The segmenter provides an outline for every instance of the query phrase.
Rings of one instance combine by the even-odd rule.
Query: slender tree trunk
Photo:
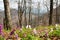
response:
[[[24,26],[28,25],[27,24],[26,13],[26,0],[24,0],[24,10],[25,8],[24,12],[25,11],[24,15],[24,19],[25,21],[24,22]]]
[[[57,6],[58,8],[58,0],[56,0],[56,24],[59,24],[59,19],[58,10]]]
[[[40,17],[39,19],[40,15],[40,2],[38,2],[38,27],[39,25],[39,21]]]
[[[23,12],[20,2],[20,0],[19,0],[18,5],[18,16],[20,28],[22,28],[22,18]]]
[[[7,30],[11,28],[12,27],[12,23],[11,19],[10,10],[9,4],[9,0],[3,0],[5,12],[5,16],[6,26]]]
[[[50,14],[49,19],[49,25],[52,25],[52,20],[53,8],[53,0],[50,0],[50,12],[49,16]]]
[[[31,0],[29,0],[29,6],[30,4],[29,9],[29,25],[31,25]]]

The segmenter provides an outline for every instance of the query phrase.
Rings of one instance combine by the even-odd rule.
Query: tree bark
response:
[[[3,0],[5,12],[5,16],[6,26],[7,30],[11,28],[12,27],[12,23],[11,19],[10,10],[9,4],[9,0]]]
[[[53,8],[53,0],[50,0],[50,12],[49,16],[50,14],[49,19],[49,25],[52,25],[52,20]]]
[[[22,27],[22,21],[23,9],[21,5],[20,4],[20,0],[19,0],[18,5],[18,13],[19,25],[21,29]]]
[[[59,24],[59,19],[58,8],[57,9],[58,5],[58,0],[56,0],[56,24]]]
[[[31,0],[29,0],[29,23],[27,24],[31,25]]]
[[[39,23],[40,17],[39,19],[40,15],[40,2],[38,2],[38,25],[39,27]]]
[[[26,13],[26,0],[24,0],[24,10],[25,8],[24,12],[25,11],[24,15],[24,19],[25,21],[24,22],[24,26],[28,25],[27,24]]]

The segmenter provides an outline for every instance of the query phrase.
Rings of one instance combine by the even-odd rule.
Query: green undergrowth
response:
[[[23,28],[19,30],[20,29],[16,29],[16,32],[15,30],[14,35],[17,34],[20,39],[21,37],[21,40],[44,40],[43,36],[44,38],[44,36],[48,37],[45,35],[49,34],[47,35],[51,37],[53,36],[60,37],[60,25],[56,28],[57,27],[50,25],[52,26],[38,26],[34,28],[31,28],[31,29],[23,27]],[[3,29],[5,33],[6,31],[8,33],[9,32],[10,34],[11,30],[7,30]],[[36,29],[37,33],[36,34],[32,31],[35,29]],[[1,36],[0,35],[0,39],[4,40],[5,39]],[[50,33],[52,27],[53,29],[52,33],[51,31]],[[44,31],[47,30],[47,33]],[[45,39],[49,39],[51,38],[47,38]],[[40,37],[41,35],[42,37],[43,38]],[[40,33],[39,34],[39,32],[40,32]]]

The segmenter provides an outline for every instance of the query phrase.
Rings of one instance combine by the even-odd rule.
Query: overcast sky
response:
[[[10,6],[11,8],[15,8],[16,10],[17,6],[17,2],[14,1],[16,0],[10,0]],[[4,9],[3,0],[0,0],[0,9]],[[37,2],[41,0],[39,0],[32,0],[32,2]],[[35,7],[37,7],[37,3],[36,3],[32,5]]]
[[[47,6],[43,5],[43,0],[38,0],[32,0],[32,2],[40,2],[40,7],[41,11],[45,11],[44,10],[46,11],[46,7]],[[16,8],[18,8],[17,5],[18,7],[16,0],[9,0],[10,2],[10,8],[18,9]],[[0,9],[3,10],[4,10],[3,0],[0,0]],[[32,8],[37,8],[37,4],[39,3],[33,3],[32,6]],[[45,1],[47,2],[48,8],[49,6],[49,0],[44,0]],[[59,0],[59,4],[60,4],[60,0]],[[55,4],[54,7],[55,8],[56,8]],[[55,3],[55,0],[54,1]]]

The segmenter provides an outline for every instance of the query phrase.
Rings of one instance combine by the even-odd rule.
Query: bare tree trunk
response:
[[[59,24],[59,19],[58,10],[57,6],[58,8],[58,0],[56,0],[56,23]]]
[[[27,24],[26,13],[26,0],[24,0],[24,10],[25,8],[24,12],[25,11],[24,15],[25,19],[24,17],[25,22],[24,20],[24,26],[28,25]]]
[[[12,24],[10,12],[9,1],[10,0],[3,0],[4,3],[5,15],[6,26],[7,30],[12,27]]]
[[[29,0],[29,25],[31,25],[31,0]]]
[[[53,0],[50,0],[50,12],[49,16],[50,14],[49,19],[49,25],[52,25],[52,20],[53,8]]]
[[[20,28],[22,28],[22,20],[23,10],[21,5],[23,4],[20,4],[20,0],[18,2],[18,16]]]
[[[40,15],[40,2],[38,2],[38,27],[39,25],[40,17],[39,19]]]

